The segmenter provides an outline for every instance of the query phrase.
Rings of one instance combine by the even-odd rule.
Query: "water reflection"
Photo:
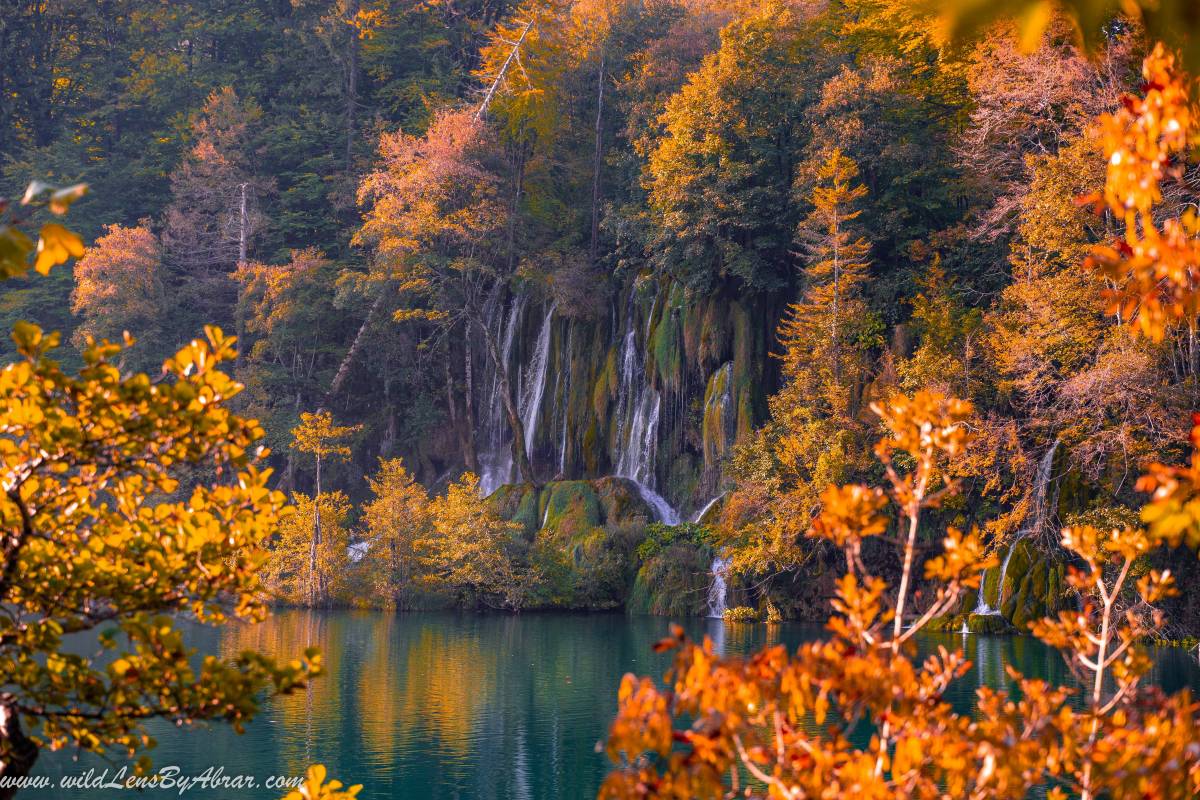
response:
[[[222,726],[197,734],[159,728],[155,762],[195,774],[210,766],[223,766],[229,774],[296,774],[313,761],[325,762],[334,774],[366,784],[362,797],[370,800],[592,798],[607,766],[597,747],[615,710],[617,684],[625,671],[661,677],[670,656],[652,652],[653,643],[669,634],[669,620],[605,615],[478,616],[294,611],[277,614],[265,624],[193,631],[192,642],[204,651],[231,657],[248,648],[288,656],[313,643],[324,649],[327,674],[304,693],[274,701],[241,738]],[[951,635],[919,637],[919,657],[939,647],[963,647],[975,665],[948,698],[960,711],[971,710],[978,686],[1011,687],[1005,665],[1014,665],[1030,676],[1064,683],[1071,679],[1060,657],[1031,638]],[[790,648],[824,634],[820,627],[795,625],[726,625],[716,620],[692,620],[683,625],[691,637],[711,636],[718,652],[743,655],[767,644],[783,643]],[[1200,685],[1200,670],[1194,657],[1181,650],[1161,650],[1152,678],[1169,690]],[[46,754],[38,769],[50,777],[75,773],[95,760],[74,763],[65,754]],[[256,800],[279,796],[267,789],[230,795],[196,788],[186,796],[203,800]],[[116,799],[122,792],[65,793],[58,790],[29,797]]]

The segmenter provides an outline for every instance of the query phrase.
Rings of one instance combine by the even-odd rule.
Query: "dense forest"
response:
[[[975,442],[951,464],[962,490],[937,512],[942,522],[981,529],[1005,563],[961,609],[995,610],[1016,624],[1068,602],[1057,532],[1062,524],[1134,522],[1141,466],[1183,458],[1200,359],[1194,323],[1171,324],[1159,341],[1135,335],[1099,301],[1107,279],[1078,268],[1092,246],[1115,236],[1122,222],[1075,199],[1102,191],[1106,168],[1094,122],[1136,87],[1148,42],[1137,22],[1112,19],[1086,54],[1066,19],[1051,20],[1032,43],[1002,20],[972,40],[947,47],[906,3],[656,0],[649,2],[161,2],[105,2],[18,3],[0,24],[0,150],[6,194],[16,195],[30,176],[91,186],[71,214],[89,249],[73,268],[15,282],[4,295],[3,320],[31,319],[85,347],[89,338],[135,337],[120,366],[151,371],[210,322],[238,336],[239,410],[263,421],[279,488],[303,499],[276,547],[276,587],[295,598],[316,599],[303,574],[310,528],[325,529],[325,597],[352,603],[420,603],[403,584],[424,565],[444,578],[476,530],[524,542],[485,575],[451,583],[490,605],[604,607],[704,614],[715,566],[737,604],[792,617],[825,618],[837,554],[804,538],[827,486],[882,477],[870,450],[880,428],[870,405],[898,391],[936,390],[973,401]],[[1200,608],[1185,595],[1168,603],[1176,634],[1200,632]],[[1168,184],[1161,212],[1177,214],[1196,192],[1191,169]],[[464,538],[443,558],[413,549],[432,527]],[[375,543],[391,552],[384,578],[350,570]],[[1149,559],[1191,577],[1195,556],[1161,549]],[[302,414],[338,444],[302,446]],[[470,505],[473,495],[491,496],[492,516]]]
[[[243,763],[272,770],[288,800],[354,800],[363,788],[327,780],[322,739],[370,754],[343,762],[385,784],[407,760],[433,772],[482,752],[469,791],[496,798],[500,763],[512,753],[513,796],[528,798],[538,761],[547,785],[606,798],[1179,798],[1200,796],[1200,671],[1194,655],[1200,625],[1200,245],[1200,20],[1188,2],[827,0],[12,0],[0,10],[0,323],[12,331],[0,372],[0,800],[46,784],[38,754],[87,754],[146,778],[156,734],[221,721],[243,734],[263,707],[280,712],[251,731],[263,748]],[[543,711],[586,692],[586,716]],[[520,610],[622,611],[639,615],[515,615]],[[281,743],[296,754],[285,768],[267,750]],[[655,644],[606,641],[656,631]],[[546,725],[546,750],[526,729]]]

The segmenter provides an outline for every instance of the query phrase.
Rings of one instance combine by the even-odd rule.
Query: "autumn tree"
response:
[[[270,471],[258,468],[260,425],[231,412],[230,402],[242,388],[219,369],[233,354],[232,341],[213,327],[164,363],[164,380],[153,382],[144,374],[123,375],[116,366],[121,346],[87,341],[79,376],[68,375],[50,355],[60,338],[23,323],[12,332],[21,358],[0,371],[0,424],[6,489],[0,511],[4,531],[0,572],[0,671],[5,690],[0,697],[0,776],[15,779],[27,774],[42,747],[122,748],[132,755],[152,744],[143,725],[156,716],[179,723],[222,718],[240,729],[254,713],[261,690],[292,691],[320,668],[315,653],[285,666],[250,651],[230,663],[211,656],[196,662],[174,621],[184,612],[211,626],[233,618],[262,618],[258,572],[264,558],[263,544],[281,515],[285,498],[267,487]],[[81,190],[58,192],[36,185],[25,198],[61,215]],[[43,272],[74,253],[52,229],[40,249],[38,267]],[[83,655],[63,641],[70,634],[97,635],[99,654]],[[4,267],[16,273],[26,268],[27,252],[8,250]],[[29,242],[11,220],[3,221],[8,242]],[[184,477],[194,484],[187,497],[179,489]],[[195,481],[197,470],[214,478]]]
[[[605,750],[618,767],[604,780],[601,797],[718,797],[739,793],[742,770],[767,789],[748,788],[746,796],[835,797],[850,793],[879,797],[936,796],[942,786],[953,796],[972,796],[994,776],[978,770],[978,755],[961,734],[964,722],[944,699],[944,691],[966,669],[962,655],[942,650],[921,664],[913,663],[911,639],[930,619],[954,607],[963,588],[976,585],[986,560],[979,534],[947,529],[941,554],[918,562],[920,517],[954,489],[945,482],[945,462],[965,447],[970,404],[927,392],[876,405],[887,432],[875,449],[888,478],[889,491],[860,485],[830,486],[822,494],[822,508],[808,535],[831,543],[844,552],[846,572],[838,583],[827,639],[804,645],[791,657],[782,646],[769,647],[745,660],[715,656],[710,641],[693,645],[678,630],[659,647],[679,650],[663,691],[650,679],[626,675],[622,680],[618,713]],[[865,540],[887,535],[903,566],[894,595],[863,561]],[[938,581],[935,595],[914,608],[913,582],[921,572]],[[861,719],[874,731],[864,745],[851,736]],[[1016,764],[1005,764],[999,786],[1021,775]],[[698,723],[685,730],[674,727],[676,717],[693,716]],[[898,530],[890,532],[889,502],[900,516]]]
[[[783,3],[765,3],[760,11],[733,22],[722,31],[719,50],[709,55],[676,94],[667,101],[660,119],[664,132],[648,160],[644,182],[658,229],[648,246],[658,266],[696,290],[710,291],[720,280],[736,280],[753,290],[777,289],[788,282],[787,253],[796,219],[790,197],[798,131],[799,83],[794,79],[803,65],[802,20]]]
[[[427,492],[408,471],[400,459],[380,460],[378,472],[368,480],[373,497],[362,509],[365,538],[368,542],[375,592],[399,608],[406,607],[421,576],[423,552],[430,540],[433,509]]]
[[[912,299],[912,326],[919,339],[919,344],[910,358],[902,359],[896,366],[902,390],[915,392],[923,387],[969,397],[980,382],[979,346],[982,312],[966,304],[962,289],[942,265],[936,254],[917,280],[918,293]]]
[[[118,342],[126,331],[142,341],[141,346],[130,354],[138,358],[130,367],[144,369],[156,364],[154,346],[163,337],[162,320],[166,304],[161,248],[147,221],[131,228],[113,224],[87,251],[74,268],[75,288],[72,298],[72,312],[82,318],[71,339],[76,346],[84,347],[88,338]]]
[[[345,442],[347,438],[360,430],[362,426],[335,426],[331,412],[320,410],[314,413],[304,412],[300,414],[300,424],[292,430],[294,439],[292,447],[300,452],[311,454],[315,461],[314,492],[312,503],[316,509],[324,509],[321,478],[322,461],[330,459],[344,460],[350,457],[351,449]],[[323,538],[322,523],[325,514],[314,511],[309,514],[311,533],[307,577],[307,598],[310,605],[315,606],[328,600],[328,581],[329,573],[322,568],[322,554],[329,550]]]
[[[288,603],[307,604],[346,597],[345,577],[349,563],[349,532],[345,523],[352,506],[343,492],[336,491],[322,493],[315,498],[301,493],[292,494],[293,512],[282,521],[270,543],[270,558],[264,568],[264,582],[275,597]],[[319,588],[314,602],[313,585]]]
[[[854,183],[858,175],[857,165],[838,148],[831,150],[818,172],[817,181],[809,197],[813,209],[799,224],[796,237],[804,266],[803,277],[804,294],[802,302],[791,307],[788,320],[781,329],[780,338],[790,353],[807,352],[806,359],[829,377],[821,379],[831,385],[842,383],[842,360],[846,350],[854,346],[854,326],[860,324],[867,312],[860,295],[868,276],[870,245],[853,227],[861,212],[855,206],[867,193],[866,186]],[[849,398],[831,398],[830,406],[838,413],[849,413]],[[787,360],[784,367],[789,376],[798,376],[803,368],[798,360]]]
[[[517,532],[520,525],[504,520],[486,500],[479,497],[477,477],[469,473],[449,486],[446,494],[435,498],[431,505],[432,528],[422,545],[421,563],[426,571],[426,582],[435,589],[455,595],[460,602],[517,610],[523,604],[531,575],[521,563]]]
[[[306,403],[324,397],[330,371],[342,355],[341,335],[345,330],[331,290],[338,267],[321,252],[311,248],[291,252],[289,260],[281,264],[265,264],[253,261],[240,265],[235,275],[239,288],[237,315],[242,331],[239,366],[247,386],[247,401],[251,410],[263,419],[273,445],[285,448],[288,423],[296,418]],[[284,485],[294,485],[297,462],[290,458],[283,476]]]
[[[512,266],[495,247],[508,215],[500,194],[502,181],[493,159],[488,128],[471,110],[441,110],[423,137],[398,132],[380,137],[380,168],[365,177],[359,188],[359,201],[368,208],[356,241],[373,246],[375,267],[367,289],[375,294],[371,313],[397,290],[405,302],[393,315],[399,321],[421,321],[433,325],[439,337],[476,331],[484,342],[486,354],[497,374],[500,394],[511,433],[514,462],[523,481],[535,479],[525,445],[525,433],[508,364],[502,354],[496,332],[488,325],[485,313],[486,299],[512,276]]]

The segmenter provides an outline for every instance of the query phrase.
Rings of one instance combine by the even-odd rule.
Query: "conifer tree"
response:
[[[817,175],[817,181],[808,198],[814,208],[798,226],[796,238],[803,265],[804,292],[801,302],[792,305],[779,333],[785,348],[784,360],[785,372],[796,380],[810,372],[807,388],[815,393],[824,394],[832,409],[840,413],[849,412],[849,396],[843,385],[843,361],[864,319],[866,308],[861,299],[861,289],[868,276],[870,246],[866,239],[856,234],[854,224],[861,213],[854,205],[868,193],[865,187],[854,182],[859,174],[855,162],[836,148],[829,152]]]

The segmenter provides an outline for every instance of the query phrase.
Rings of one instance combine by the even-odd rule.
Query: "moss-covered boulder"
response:
[[[1071,607],[1076,602],[1074,594],[1063,578],[1066,565],[1041,549],[1030,536],[1016,541],[1009,551],[1001,551],[1001,564],[988,570],[982,581],[981,590],[985,605],[1000,612],[994,615],[1019,632],[1026,632],[1031,622]],[[959,614],[949,619],[960,620],[975,610],[978,604],[978,594],[967,592],[959,608]]]
[[[989,614],[985,615],[969,613],[947,615],[931,620],[927,627],[930,631],[946,633],[964,633],[977,634],[1007,634],[1015,632],[1013,626],[1002,616],[998,614]]]
[[[710,558],[703,549],[683,544],[673,544],[645,561],[638,570],[626,606],[629,613],[682,617],[689,616],[702,616],[707,613],[707,594],[711,578],[709,572]]]
[[[488,500],[502,516],[520,524],[523,537],[529,544],[529,559],[539,578],[531,606],[546,608],[599,609],[620,607],[624,604],[638,567],[637,546],[644,539],[648,522],[655,518],[633,482],[626,479],[612,477],[589,481],[554,481],[537,488],[531,484],[502,485]]]

